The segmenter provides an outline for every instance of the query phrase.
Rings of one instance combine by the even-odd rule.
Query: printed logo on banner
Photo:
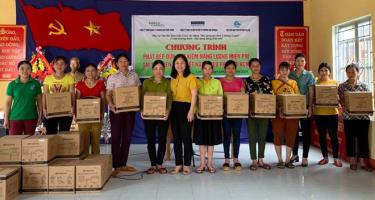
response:
[[[191,21],[191,26],[204,26],[205,25],[205,21]]]
[[[234,21],[233,25],[235,26],[233,27],[240,28],[241,24],[241,22],[237,20],[235,21]]]

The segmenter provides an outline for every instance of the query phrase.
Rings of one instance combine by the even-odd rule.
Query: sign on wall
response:
[[[140,77],[148,77],[152,75],[152,70],[151,66],[153,61],[159,59],[164,61],[166,65],[165,75],[170,75],[173,57],[177,54],[184,54],[187,56],[192,72],[197,75],[201,75],[201,63],[207,59],[214,63],[214,76],[224,76],[224,63],[228,60],[234,60],[237,64],[237,76],[244,77],[249,76],[248,62],[250,58],[259,56],[259,20],[257,16],[197,16],[171,15],[167,16],[159,15],[135,15],[132,19],[132,45],[132,63]]]
[[[287,26],[276,26],[275,29],[275,74],[278,74],[278,65],[283,61],[288,61],[291,65],[292,69],[294,69],[294,56],[298,53],[303,53],[306,58],[306,64],[305,68],[309,70],[309,29],[305,26],[301,27]]]
[[[18,25],[0,25],[0,81],[7,80],[11,80],[15,79],[18,75],[17,66],[18,62],[25,59],[26,53],[26,26]]]

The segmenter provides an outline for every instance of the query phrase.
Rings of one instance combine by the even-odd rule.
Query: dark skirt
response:
[[[217,145],[222,143],[222,121],[220,120],[205,120],[195,119],[194,124],[194,135],[193,140],[195,144],[200,145],[206,145],[210,146]]]

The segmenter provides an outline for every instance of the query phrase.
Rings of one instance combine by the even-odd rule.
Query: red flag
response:
[[[121,49],[128,51],[130,47],[130,42],[129,35],[123,26],[121,20],[119,13],[113,12],[102,14],[93,9],[89,9],[75,10],[71,8],[60,5],[59,7],[47,7],[39,9],[30,5],[26,5],[21,1],[22,6],[28,21],[36,46],[50,46],[59,47],[68,50],[76,50],[86,48],[95,48],[105,51],[109,51]]]

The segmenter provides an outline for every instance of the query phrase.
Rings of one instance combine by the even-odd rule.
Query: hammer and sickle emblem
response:
[[[54,22],[50,23],[48,27],[49,29],[53,29],[54,31],[51,30],[49,33],[49,35],[67,35],[67,34],[64,29],[64,27],[58,20],[54,20]],[[55,21],[56,23],[56,24],[54,23]],[[56,26],[57,25],[59,26]]]

